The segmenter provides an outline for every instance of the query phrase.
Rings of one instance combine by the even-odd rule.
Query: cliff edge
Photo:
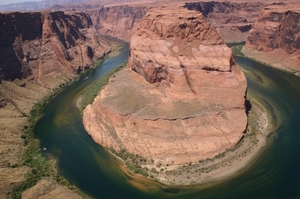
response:
[[[92,104],[85,109],[83,115],[83,122],[87,131],[96,142],[107,148],[113,148],[118,151],[123,149],[146,158],[145,164],[151,163],[168,165],[199,161],[199,160],[213,157],[236,145],[243,136],[247,123],[245,108],[245,97],[247,86],[245,76],[235,64],[232,58],[232,52],[225,44],[214,28],[209,24],[201,13],[177,7],[160,7],[149,10],[142,20],[138,29],[131,39],[128,67],[114,75],[107,86],[101,91]]]

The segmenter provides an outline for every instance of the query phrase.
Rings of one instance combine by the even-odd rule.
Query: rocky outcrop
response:
[[[190,11],[182,7],[160,7],[149,10],[141,22],[139,28],[131,39],[128,67],[117,74],[99,94],[91,105],[84,110],[83,117],[84,127],[96,142],[106,147],[112,147],[117,150],[125,149],[132,153],[141,155],[154,163],[171,164],[182,164],[188,162],[195,162],[206,158],[210,158],[236,145],[243,136],[247,123],[245,108],[245,97],[247,85],[245,76],[235,64],[232,58],[232,52],[224,43],[222,39],[201,13],[194,11]]]
[[[249,33],[246,44],[246,48],[261,52],[263,57],[266,57],[264,61],[281,68],[287,69],[295,71],[300,71],[300,24],[299,26],[300,18],[300,3],[291,5],[280,3],[278,4],[274,4],[263,9],[257,22]],[[244,52],[247,54],[247,49]]]
[[[0,14],[0,52],[0,58],[2,61],[0,73],[0,80],[11,80],[25,78],[32,75],[40,81],[46,76],[52,75],[53,76],[60,74],[69,74],[78,71],[78,69],[88,66],[96,60],[103,57],[110,48],[107,41],[101,37],[97,35],[95,30],[92,26],[92,22],[89,16],[83,13],[48,12],[36,13],[18,13]]]

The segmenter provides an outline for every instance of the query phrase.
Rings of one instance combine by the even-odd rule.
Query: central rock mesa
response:
[[[112,147],[116,150],[125,149],[131,153],[138,154],[157,164],[183,164],[189,162],[196,162],[202,159],[211,158],[236,145],[242,138],[246,128],[247,122],[245,107],[245,98],[247,87],[246,79],[242,71],[235,65],[231,51],[225,44],[214,28],[209,24],[201,13],[194,11],[190,11],[183,7],[161,7],[150,9],[141,21],[140,26],[131,39],[128,67],[117,73],[95,99],[93,103],[84,110],[83,119],[84,125],[87,131],[96,142],[108,148]]]

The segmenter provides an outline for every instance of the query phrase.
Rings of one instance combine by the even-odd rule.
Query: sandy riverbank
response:
[[[290,72],[298,76],[300,76],[300,75],[299,68],[300,70],[299,62],[299,58],[297,54],[295,53],[291,55],[281,49],[277,49],[269,52],[262,52],[254,50],[245,46],[244,46],[241,51],[244,55],[252,59],[262,63],[279,69],[285,71]]]

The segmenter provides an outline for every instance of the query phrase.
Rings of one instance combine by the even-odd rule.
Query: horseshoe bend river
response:
[[[128,47],[127,43],[117,56],[108,58],[98,67],[90,71],[78,81],[56,96],[44,109],[43,116],[36,124],[34,129],[35,135],[40,139],[41,147],[46,147],[47,151],[58,159],[59,172],[71,183],[93,198],[126,198],[130,199],[141,198],[203,198],[207,199],[226,198],[230,199],[237,198],[249,199],[284,198],[300,198],[300,78],[293,75],[264,65],[244,57],[235,57],[236,62],[246,74],[248,83],[248,93],[264,99],[277,114],[278,127],[269,139],[266,147],[256,160],[245,169],[234,176],[213,184],[186,187],[180,188],[178,193],[163,192],[158,183],[149,181],[143,182],[147,190],[138,189],[130,183],[130,177],[123,173],[116,162],[102,147],[95,143],[85,130],[82,123],[82,115],[77,107],[76,102],[82,91],[106,73],[128,59]]]

